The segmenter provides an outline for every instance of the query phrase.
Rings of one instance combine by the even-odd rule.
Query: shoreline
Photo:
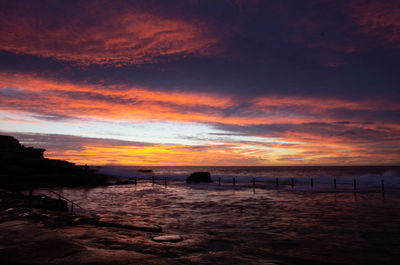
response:
[[[156,264],[161,264],[159,253],[155,256],[148,253],[143,253],[144,241],[147,241],[147,245],[162,244],[177,244],[168,242],[154,243],[153,237],[165,235],[160,226],[151,224],[132,225],[110,221],[103,217],[95,215],[81,215],[68,212],[53,211],[44,209],[28,208],[26,204],[26,196],[20,195],[4,190],[0,190],[1,205],[0,210],[0,260],[2,264],[119,264],[142,263],[151,264],[151,260],[157,259]],[[116,250],[113,246],[120,244],[122,249]],[[126,239],[120,241],[122,234]],[[136,243],[129,240],[136,238]]]

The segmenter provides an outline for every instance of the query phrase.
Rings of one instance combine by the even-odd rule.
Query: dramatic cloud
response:
[[[228,165],[240,165],[257,164],[261,165],[265,159],[260,158],[260,151],[251,151],[242,149],[235,145],[224,145],[220,144],[196,146],[178,145],[158,145],[146,143],[127,141],[120,141],[112,139],[105,139],[70,136],[66,135],[19,133],[13,135],[23,144],[27,146],[34,146],[48,149],[45,153],[45,157],[55,159],[66,159],[77,163],[84,164],[105,165],[103,164],[146,165],[219,165],[223,164]]]
[[[48,156],[60,158],[60,153],[73,161],[99,164],[119,162],[130,164],[150,164],[158,159],[161,164],[176,164],[173,160],[177,157],[182,158],[178,164],[193,164],[202,165],[223,163],[230,165],[243,162],[260,165],[262,160],[277,164],[298,163],[343,163],[346,157],[353,156],[350,163],[367,163],[373,160],[392,162],[398,158],[394,150],[400,150],[400,128],[397,114],[387,121],[379,117],[379,112],[400,114],[399,107],[395,102],[387,100],[369,101],[353,101],[335,98],[322,98],[266,97],[250,99],[190,93],[172,93],[156,92],[143,88],[123,88],[73,84],[64,82],[60,84],[54,81],[20,75],[4,75],[0,84],[0,104],[3,110],[23,112],[38,120],[56,121],[69,120],[91,121],[100,120],[111,122],[150,122],[156,120],[169,122],[200,123],[219,129],[227,134],[206,136],[201,141],[208,140],[212,145],[155,145],[150,142],[145,144],[104,139],[81,138],[66,136],[60,136],[61,141],[52,136],[46,141],[45,146],[49,146]],[[375,155],[367,151],[373,142],[375,146]],[[61,142],[61,146],[55,148],[48,143]],[[260,137],[255,141],[245,140],[244,137]],[[391,153],[386,151],[389,144],[395,146]],[[211,153],[201,159],[196,153]],[[365,113],[365,114],[351,117],[350,113]],[[168,155],[172,159],[160,158],[163,154]],[[377,113],[377,117],[371,120],[371,113]],[[348,120],[341,120],[344,111]]]
[[[228,141],[221,141],[206,145],[188,145],[156,144],[140,142],[125,141],[110,139],[81,137],[64,135],[21,133],[12,134],[27,146],[34,146],[47,149],[46,157],[56,159],[66,159],[82,164],[92,164],[96,165],[113,164],[138,165],[232,165],[265,165],[266,162],[278,165],[313,164],[318,165],[345,164],[369,164],[374,161],[381,161],[390,164],[398,160],[400,138],[393,142],[385,144],[378,142],[371,147],[371,143],[359,141],[351,144],[346,141],[337,142],[330,140],[321,144],[323,140],[311,135],[291,135],[298,140],[307,141],[300,143],[266,143],[254,141],[240,141],[236,142]]]
[[[20,75],[2,75],[0,104],[4,110],[14,110],[32,113],[45,119],[86,119],[97,118],[109,120],[144,120],[149,119],[188,122],[219,123],[241,125],[264,124],[299,124],[307,122],[317,122],[322,118],[327,122],[338,121],[334,111],[340,110],[353,112],[358,111],[385,111],[399,113],[400,109],[396,102],[385,100],[370,102],[356,102],[348,100],[336,99],[281,97],[257,98],[248,100],[196,93],[176,93],[157,92],[142,88],[121,88],[74,84],[65,82],[60,84],[55,81]],[[366,117],[363,121],[369,121]]]
[[[152,14],[147,11],[125,5],[117,8],[105,2],[91,2],[86,4],[80,3],[75,6],[66,6],[62,14],[54,14],[50,3],[39,6],[29,1],[23,4],[9,5],[2,10],[0,18],[0,49],[13,52],[53,58],[59,60],[76,62],[83,65],[94,64],[111,64],[116,65],[152,63],[170,59],[176,56],[184,57],[189,55],[198,56],[207,56],[217,53],[216,46],[219,40],[214,33],[209,31],[207,26],[204,22],[196,20],[186,21],[179,18],[170,18]],[[33,11],[40,8],[46,10],[38,10],[38,14],[33,14]],[[44,16],[42,12],[50,12]]]
[[[31,145],[48,148],[47,156],[88,164],[237,165],[346,164],[398,164],[400,160],[400,114],[399,73],[400,65],[399,2],[390,0],[381,2],[356,0],[346,1],[321,0],[249,1],[234,0],[212,1],[153,0],[143,1],[21,1],[0,1],[0,130],[15,135]]]

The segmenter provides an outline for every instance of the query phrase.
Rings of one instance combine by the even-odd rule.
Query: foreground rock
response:
[[[40,196],[35,196],[29,197],[31,196],[26,196],[25,198],[28,202],[28,206],[33,207],[31,208],[45,209],[55,211],[60,211],[67,212],[68,210],[68,205],[67,201],[60,199],[54,199],[49,197],[45,195],[38,195]]]
[[[55,265],[70,264],[74,265],[91,264],[105,265],[116,264],[169,264],[168,260],[170,248],[162,248],[163,244],[154,243],[151,237],[162,231],[160,226],[149,224],[140,224],[134,225],[101,221],[97,215],[80,216],[64,212],[42,209],[28,208],[26,204],[26,196],[5,190],[0,189],[0,264],[41,265]],[[38,196],[33,196],[36,200]]]
[[[75,265],[90,264],[105,265],[116,264],[120,265],[125,264],[168,264],[168,261],[163,262],[168,256],[167,249],[163,252],[151,245],[152,240],[142,241],[146,236],[147,232],[125,231],[84,225],[64,226],[64,223],[58,220],[60,217],[52,215],[52,213],[41,210],[25,211],[21,209],[14,209],[6,214],[0,211],[0,264],[4,264],[35,265],[39,264],[46,265],[59,265],[68,264]],[[69,216],[63,216],[63,220]],[[147,248],[146,253],[142,250]]]
[[[154,232],[159,233],[157,232],[162,232],[162,228],[160,226],[156,225],[131,225],[122,223],[108,222],[101,221],[96,218],[86,218],[82,217],[80,220],[80,223],[85,224],[93,225],[99,227],[110,227],[123,229],[137,231],[150,232]]]
[[[68,205],[67,201],[60,199],[55,199],[45,195],[26,196],[18,192],[13,192],[6,190],[0,189],[0,211],[5,209],[18,207],[31,208],[41,209],[55,211],[68,212]]]
[[[191,174],[186,180],[187,183],[197,183],[201,182],[210,183],[212,182],[210,173],[208,172],[195,172]]]

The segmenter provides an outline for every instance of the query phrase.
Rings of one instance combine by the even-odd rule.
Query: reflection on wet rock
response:
[[[179,235],[163,235],[161,236],[157,236],[152,238],[153,241],[160,242],[169,242],[174,243],[182,241],[184,239]]]

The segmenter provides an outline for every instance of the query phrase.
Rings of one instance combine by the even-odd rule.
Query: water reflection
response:
[[[167,188],[163,185],[144,183],[136,185],[102,187],[91,189],[63,189],[61,193],[76,202],[92,213],[96,213],[104,219],[133,224],[144,222],[160,225],[169,233],[182,235],[185,239],[182,244],[187,244],[187,248],[169,250],[180,256],[192,255],[190,251],[196,251],[204,260],[217,253],[220,258],[227,258],[233,256],[240,261],[265,259],[279,260],[288,264],[296,263],[297,259],[308,260],[308,264],[315,262],[328,260],[332,262],[350,264],[381,264],[381,258],[386,257],[387,265],[400,258],[400,233],[398,227],[400,222],[399,195],[391,192],[390,200],[385,200],[380,192],[327,192],[275,189],[233,187],[229,188],[214,185],[197,187],[193,185],[189,186],[171,182]]]

